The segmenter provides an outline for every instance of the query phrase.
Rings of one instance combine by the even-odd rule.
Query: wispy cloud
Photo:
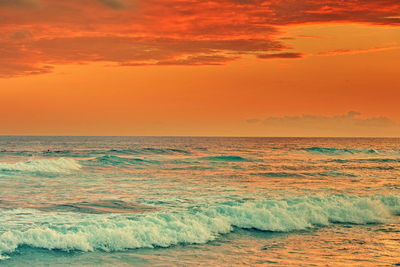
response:
[[[257,57],[263,59],[297,59],[302,58],[306,55],[305,54],[296,52],[287,52],[283,53],[265,54],[258,55]]]

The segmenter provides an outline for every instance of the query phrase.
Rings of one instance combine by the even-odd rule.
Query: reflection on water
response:
[[[170,265],[218,265],[225,266],[266,264],[289,265],[345,265],[349,266],[388,265],[400,263],[400,226],[397,216],[400,212],[399,182],[400,174],[400,139],[302,138],[244,138],[118,137],[0,137],[0,256],[2,265],[18,266],[28,264],[102,265],[129,266],[133,264],[161,266]]]

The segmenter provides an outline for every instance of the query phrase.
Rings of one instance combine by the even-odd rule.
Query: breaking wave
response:
[[[235,162],[246,161],[250,161],[249,159],[241,157],[242,156],[229,155],[225,155],[227,156],[211,156],[203,157],[199,158],[202,160],[213,161],[220,161]]]
[[[139,158],[131,158],[106,155],[108,156],[103,156],[95,158],[97,159],[91,160],[91,161],[99,164],[103,166],[109,166],[107,165],[116,166],[120,166],[120,167],[132,165],[140,165],[148,163],[153,163],[153,161],[146,160]]]
[[[147,147],[149,148],[125,149],[83,149],[61,150],[57,149],[39,150],[1,150],[0,152],[4,155],[9,155],[31,157],[35,156],[42,157],[90,157],[106,155],[188,155],[193,154],[189,151],[180,149],[170,148],[153,148]]]
[[[4,229],[0,236],[0,257],[5,258],[21,246],[29,246],[34,248],[53,249],[68,251],[76,250],[83,251],[118,251],[137,248],[167,247],[179,244],[202,244],[215,239],[222,234],[229,233],[236,228],[255,229],[263,231],[286,232],[311,229],[337,223],[364,224],[390,222],[392,215],[400,213],[400,198],[393,196],[369,196],[329,195],[327,196],[301,196],[282,199],[271,199],[252,201],[232,201],[221,203],[213,207],[198,208],[177,212],[157,212],[138,215],[130,214],[126,215],[114,214],[89,215],[73,213],[48,213],[25,209],[7,210],[0,211],[0,229]]]
[[[73,159],[63,158],[57,158],[59,159],[37,160],[33,160],[21,162],[13,163],[0,163],[0,171],[7,171],[28,172],[33,172],[56,173],[64,173],[72,171],[78,170],[82,167],[77,161]]]
[[[318,147],[311,147],[309,148],[301,148],[300,150],[306,151],[312,153],[322,154],[331,155],[337,155],[356,154],[376,154],[381,152],[379,150],[371,149],[356,149],[338,148]]]
[[[329,162],[344,163],[354,162],[359,163],[400,163],[400,159],[398,158],[364,158],[360,159],[334,159],[329,161]]]

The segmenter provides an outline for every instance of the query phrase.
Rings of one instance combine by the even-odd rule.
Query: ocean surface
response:
[[[0,138],[0,266],[287,266],[387,266],[400,265],[400,146],[400,139],[336,138],[222,138],[178,137],[4,137]]]

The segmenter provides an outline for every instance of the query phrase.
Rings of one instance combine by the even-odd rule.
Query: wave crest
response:
[[[365,196],[331,195],[327,196],[311,197],[307,196],[284,199],[274,199],[243,202],[237,201],[226,202],[212,207],[189,210],[185,212],[158,212],[147,215],[93,215],[87,216],[68,213],[43,213],[31,210],[16,210],[0,211],[0,221],[2,228],[9,227],[0,236],[0,256],[15,251],[19,246],[26,245],[37,248],[56,249],[67,251],[73,250],[90,251],[98,250],[107,251],[115,251],[138,248],[168,247],[179,244],[201,244],[215,239],[220,235],[232,231],[235,227],[247,229],[255,229],[266,231],[288,232],[292,231],[310,229],[335,223],[341,223],[362,224],[387,222],[392,215],[400,212],[400,198],[393,196]],[[10,217],[32,223],[25,230],[21,230],[21,223],[8,220]],[[6,225],[14,222],[16,225]]]
[[[73,159],[63,158],[57,158],[59,159],[37,160],[32,160],[23,162],[11,163],[0,163],[0,171],[11,171],[30,172],[34,172],[57,173],[63,173],[78,170],[82,167],[77,161]]]
[[[240,156],[232,155],[224,155],[222,156],[211,156],[203,157],[199,158],[202,160],[211,161],[218,161],[235,162],[240,162],[249,161],[251,160]]]
[[[341,148],[337,148],[319,147],[311,147],[307,148],[303,148],[299,150],[301,150],[313,153],[331,155],[337,155],[356,154],[375,154],[379,153],[379,151],[374,149],[359,149]]]
[[[120,166],[132,165],[136,165],[139,164],[139,165],[153,162],[139,158],[131,158],[115,156],[110,155],[106,155],[106,156],[97,157],[94,161],[103,165]]]
[[[295,178],[295,177],[299,178],[306,177],[357,177],[357,175],[350,173],[339,171],[326,171],[322,172],[270,172],[254,173],[254,175],[257,175],[267,177],[275,178],[276,177],[278,178],[283,177],[281,178],[288,177]]]

